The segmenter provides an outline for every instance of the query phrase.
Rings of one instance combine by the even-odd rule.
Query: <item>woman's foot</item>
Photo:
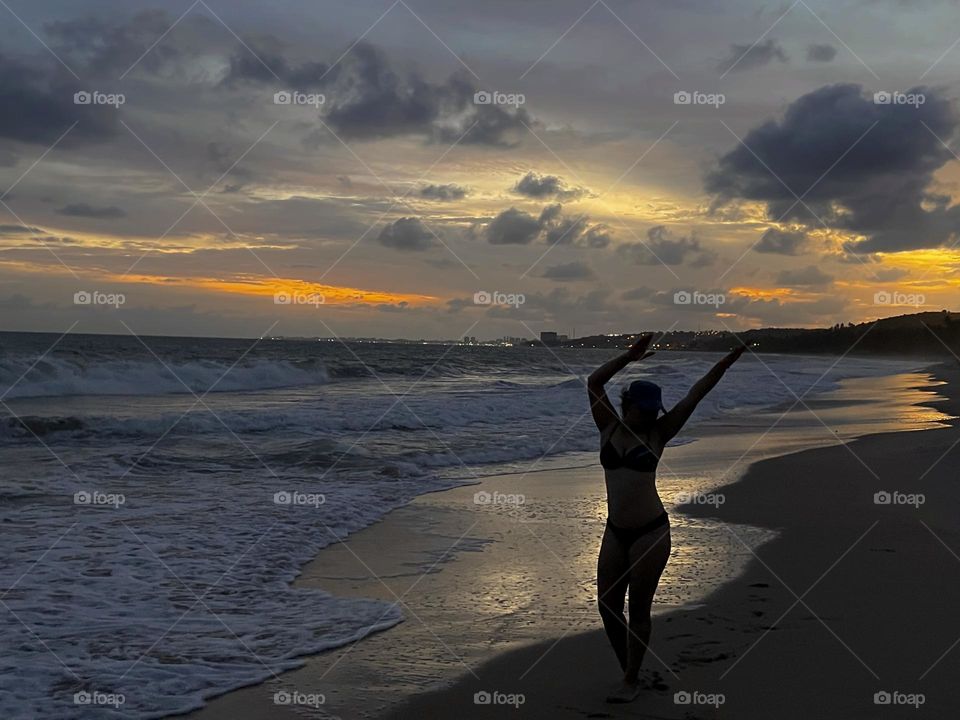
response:
[[[623,680],[612,692],[607,695],[606,702],[622,704],[631,702],[636,699],[642,689],[640,682],[637,680],[631,681]]]
[[[640,673],[638,681],[642,689],[660,692],[667,692],[669,687],[659,672],[655,670],[647,669],[642,669]]]

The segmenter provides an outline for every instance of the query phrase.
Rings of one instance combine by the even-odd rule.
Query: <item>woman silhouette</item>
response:
[[[671,549],[669,518],[656,488],[656,469],[665,446],[682,428],[700,402],[746,349],[742,346],[729,353],[692,387],[686,396],[668,412],[663,408],[660,386],[642,379],[632,382],[622,393],[620,415],[606,395],[605,384],[629,363],[646,359],[655,353],[647,351],[653,336],[645,333],[625,352],[609,361],[593,372],[587,383],[593,418],[600,432],[600,461],[605,473],[608,515],[598,560],[597,581],[599,611],[608,637],[624,673],[622,684],[606,699],[610,702],[631,702],[640,693],[639,671],[650,640],[652,601]],[[624,601],[629,588],[629,625],[624,616]]]

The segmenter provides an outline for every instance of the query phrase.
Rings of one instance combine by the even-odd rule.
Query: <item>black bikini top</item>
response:
[[[599,457],[601,465],[604,469],[613,469],[626,468],[639,472],[656,472],[660,457],[643,443],[629,449],[626,453],[622,454],[615,448],[611,442],[614,430],[602,446]]]

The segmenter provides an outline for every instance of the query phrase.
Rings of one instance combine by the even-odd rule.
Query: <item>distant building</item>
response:
[[[561,342],[565,342],[569,339],[568,335],[564,334],[560,334],[557,339]]]
[[[552,344],[558,342],[558,334],[553,331],[544,331],[540,333],[540,341],[545,344]]]

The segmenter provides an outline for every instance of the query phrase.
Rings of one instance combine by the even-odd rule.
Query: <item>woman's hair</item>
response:
[[[632,403],[629,397],[629,389],[626,387],[621,390],[621,417],[625,417],[632,406]],[[648,412],[650,421],[656,420],[659,413],[655,410]]]

